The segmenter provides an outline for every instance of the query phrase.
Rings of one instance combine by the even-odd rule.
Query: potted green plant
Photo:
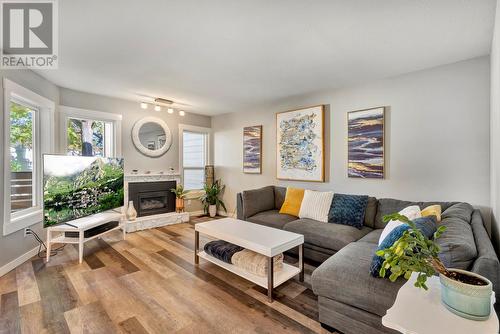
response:
[[[221,180],[217,180],[211,184],[204,184],[204,194],[200,198],[200,199],[204,206],[204,211],[212,217],[215,216],[219,207],[222,207],[225,212],[228,212],[224,203],[219,197],[223,191],[225,187],[221,182]]]
[[[179,213],[184,212],[184,199],[187,193],[182,184],[180,184],[175,187],[177,188],[172,188],[170,191],[175,194],[176,198],[176,212]]]
[[[398,213],[383,216],[383,221],[386,223],[392,220],[399,220],[411,226],[391,247],[375,252],[385,259],[378,275],[384,278],[390,270],[389,280],[394,281],[401,276],[408,280],[413,272],[418,273],[414,286],[428,290],[426,283],[427,279],[437,273],[440,279],[441,287],[441,299],[445,307],[452,312],[458,315],[469,319],[480,320],[488,320],[491,310],[492,283],[486,278],[475,273],[460,269],[446,268],[438,256],[440,249],[439,245],[435,242],[446,230],[446,226],[439,226],[434,234],[433,239],[429,239],[416,227],[414,223],[405,216]]]

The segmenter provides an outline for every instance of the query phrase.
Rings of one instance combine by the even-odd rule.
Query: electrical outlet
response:
[[[191,205],[191,199],[188,199],[187,201],[187,205]]]
[[[24,231],[24,237],[26,237],[31,234],[31,232],[29,228],[25,228]]]

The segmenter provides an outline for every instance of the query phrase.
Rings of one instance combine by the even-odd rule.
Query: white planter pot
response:
[[[134,206],[133,201],[129,201],[127,212],[127,219],[130,221],[134,221],[137,217],[137,211],[136,211]]]
[[[209,205],[209,213],[210,217],[215,217],[217,212],[217,206],[215,205]]]
[[[464,318],[475,320],[486,320],[489,318],[491,310],[491,305],[492,283],[484,277],[475,273],[459,269],[447,269],[450,271],[462,273],[471,276],[479,278],[488,284],[480,286],[463,283],[449,278],[441,274],[439,275],[441,284],[441,299],[445,307],[452,312]]]

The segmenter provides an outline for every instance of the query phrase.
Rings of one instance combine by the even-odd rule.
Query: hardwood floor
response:
[[[194,266],[193,248],[194,240],[194,230],[192,224],[180,224],[128,234],[125,241],[119,231],[85,245],[84,263],[78,264],[77,249],[70,244],[47,264],[36,257],[0,278],[0,333],[328,333],[318,322],[317,298],[310,289],[310,275],[315,267],[305,264],[305,283],[300,283],[296,278],[276,288],[276,301],[268,304],[265,290],[202,259],[199,266]],[[202,246],[208,239],[202,237],[200,241]]]

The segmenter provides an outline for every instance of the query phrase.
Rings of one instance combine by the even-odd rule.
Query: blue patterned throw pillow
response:
[[[328,217],[328,222],[331,223],[347,225],[362,229],[364,220],[365,212],[368,201],[368,196],[360,195],[355,195],[339,194],[335,193],[333,198]]]
[[[427,238],[431,238],[435,232],[437,228],[437,221],[435,216],[426,216],[428,217],[423,217],[413,220],[418,230],[420,230]],[[408,224],[403,224],[393,229],[386,237],[378,247],[375,252],[391,247],[393,244],[403,236],[404,232],[411,228]],[[375,254],[374,254],[370,268],[370,274],[375,277],[379,277],[379,272],[381,268],[384,261],[384,258]],[[388,269],[386,272],[386,277],[390,276],[390,272]]]

